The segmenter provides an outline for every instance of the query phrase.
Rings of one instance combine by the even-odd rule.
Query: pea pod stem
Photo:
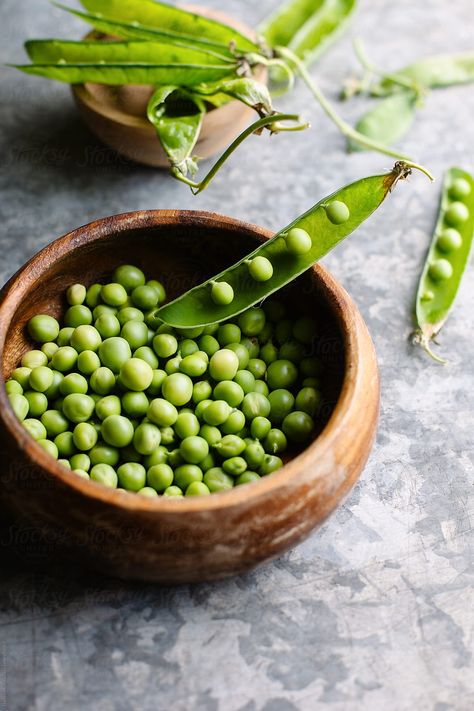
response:
[[[396,74],[388,73],[384,72],[371,62],[366,53],[365,48],[360,38],[356,38],[353,42],[354,51],[358,60],[366,72],[392,82],[406,89],[413,91],[418,99],[425,93],[425,89],[416,82]],[[363,82],[365,85],[365,76]]]
[[[297,114],[275,113],[259,119],[246,128],[230,145],[219,158],[209,171],[205,177],[199,182],[193,181],[181,173],[179,169],[175,166],[170,169],[173,176],[182,182],[190,186],[194,195],[198,194],[205,189],[222,166],[229,157],[246,138],[252,134],[266,127],[270,127],[271,132],[276,132],[292,130],[303,130],[308,127],[308,123],[300,123],[300,118]],[[296,122],[297,126],[290,128],[279,125],[284,121]]]
[[[295,66],[296,70],[303,80],[326,114],[333,122],[344,136],[355,141],[365,148],[396,158],[422,170],[431,180],[433,179],[428,171],[412,161],[411,158],[383,144],[373,140],[361,134],[340,117],[314,81],[307,70],[304,64],[292,51],[285,47],[277,47],[275,50],[276,54],[286,59]]]

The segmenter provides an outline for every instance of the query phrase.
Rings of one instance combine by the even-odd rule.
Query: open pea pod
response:
[[[259,30],[268,43],[272,46],[284,46],[289,48],[301,59],[308,63],[316,59],[337,36],[344,30],[356,4],[356,0],[289,0],[278,8],[272,15],[259,26]]]
[[[184,175],[196,172],[196,166],[191,154],[198,139],[206,109],[203,100],[175,86],[158,87],[148,102],[147,113],[149,121],[155,128],[159,139],[169,159],[171,165],[175,167]]]
[[[172,84],[178,86],[198,84],[204,81],[214,81],[226,77],[231,78],[237,67],[237,63],[218,64],[213,57],[199,50],[158,43],[134,41],[127,42],[109,41],[89,41],[31,40],[25,44],[25,49],[34,63],[30,65],[16,65],[18,69],[30,74],[38,75],[74,84],[88,81],[114,85],[127,84]]]
[[[352,232],[375,211],[400,178],[405,178],[411,171],[407,163],[398,162],[389,174],[367,177],[344,187],[325,198],[251,253],[229,268],[159,309],[156,315],[164,322],[174,327],[189,328],[206,325],[231,318],[262,300],[294,279],[309,268]],[[294,228],[299,228],[307,233],[308,247],[303,254],[290,253],[285,236]],[[215,283],[224,283],[230,286],[233,293],[233,300],[225,305],[216,305],[212,295]],[[270,276],[264,281],[255,281],[249,266],[256,257],[264,257],[266,265],[270,264]]]
[[[83,12],[63,5],[59,3],[53,3],[58,7],[91,25],[96,30],[107,35],[120,38],[167,43],[183,47],[196,48],[207,52],[223,61],[229,61],[234,55],[227,46],[213,43],[202,38],[162,29],[158,27],[147,27],[136,20],[128,21],[106,17],[102,14]]]
[[[407,132],[414,118],[417,106],[417,98],[415,93],[410,91],[403,91],[382,99],[360,119],[356,125],[356,130],[361,134],[386,145],[390,145]],[[348,149],[354,151],[365,150],[356,140],[349,138],[348,143]]]
[[[154,0],[81,0],[82,6],[91,13],[101,14],[108,19],[134,23],[138,32],[143,25],[150,29],[157,28],[162,32],[166,32],[186,38],[197,38],[201,41],[213,46],[227,48],[232,42],[240,52],[253,52],[258,50],[257,44],[237,30],[217,20]],[[132,36],[138,37],[138,33]]]
[[[431,350],[430,341],[434,339],[444,324],[454,303],[471,252],[474,234],[474,176],[459,168],[453,167],[446,171],[441,197],[439,214],[428,253],[418,287],[416,302],[416,318],[418,329],[416,339],[435,360],[445,362]]]
[[[392,73],[399,77],[410,80],[422,87],[431,88],[442,87],[474,81],[474,51],[459,54],[435,56],[423,59]],[[373,88],[373,93],[378,95],[400,89],[399,85],[387,78],[376,84]]]

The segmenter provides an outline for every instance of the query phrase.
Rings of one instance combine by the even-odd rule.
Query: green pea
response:
[[[129,445],[132,441],[134,434],[134,429],[132,423],[126,417],[119,415],[113,415],[106,418],[102,423],[101,430],[101,434],[106,443],[119,448]]]
[[[221,440],[216,443],[214,448],[223,458],[227,458],[240,455],[245,449],[246,445],[243,439],[233,434],[229,434],[224,436]]]
[[[216,337],[221,347],[225,347],[232,343],[240,343],[241,339],[241,331],[240,327],[236,324],[232,323],[226,323],[219,326],[217,332]]]
[[[121,368],[126,361],[130,359],[132,355],[130,345],[124,338],[118,337],[112,337],[103,341],[99,347],[99,355],[102,365],[108,368],[115,373],[119,373]]]
[[[311,344],[315,336],[317,327],[315,322],[312,318],[308,317],[301,317],[296,320],[293,327],[293,334],[294,338],[304,344],[309,345]]]
[[[203,480],[210,492],[219,492],[232,489],[234,485],[234,481],[232,477],[225,473],[221,467],[214,467],[205,472]]]
[[[148,328],[144,322],[140,321],[128,321],[123,326],[121,332],[121,337],[127,341],[131,349],[135,350],[140,347],[146,345],[148,341]]]
[[[180,412],[174,425],[174,429],[178,437],[184,439],[188,437],[197,435],[200,430],[200,424],[198,419],[194,413],[190,412]]]
[[[240,314],[238,318],[238,323],[242,333],[246,336],[251,337],[257,336],[265,326],[266,320],[265,311],[261,308],[253,307]]]
[[[312,249],[312,241],[310,236],[303,228],[291,228],[284,237],[287,251],[291,254],[297,256],[306,254]],[[274,318],[275,322],[280,319]]]
[[[197,496],[208,495],[211,493],[208,487],[202,482],[192,482],[186,489],[185,496]]]
[[[305,412],[312,417],[316,414],[319,409],[321,402],[321,394],[315,387],[303,387],[297,394],[295,402],[296,409],[300,411]]]
[[[56,461],[58,461],[58,464],[60,464],[64,467],[70,471],[72,468],[69,461],[66,459],[62,459],[60,458]]]
[[[234,476],[238,476],[244,472],[247,468],[247,463],[243,457],[238,456],[234,456],[223,461],[222,466],[223,470],[228,474]]]
[[[73,441],[76,448],[82,451],[87,451],[93,448],[97,442],[98,436],[94,426],[87,422],[83,422],[76,425],[73,432]]]
[[[215,455],[211,452],[209,452],[207,456],[199,463],[201,470],[205,473],[210,469],[216,466],[216,459]]]
[[[295,401],[293,394],[289,390],[282,388],[274,390],[269,394],[268,399],[270,403],[270,420],[277,423],[282,422],[285,417],[292,411]]]
[[[59,347],[57,343],[51,342],[46,342],[41,346],[41,350],[46,356],[49,361]]]
[[[203,334],[199,339],[198,345],[199,349],[208,355],[209,357],[213,355],[220,347],[218,340],[214,336],[207,334]]]
[[[90,350],[86,350],[79,353],[77,360],[77,367],[80,372],[85,375],[90,375],[101,366],[101,363],[97,353]]]
[[[46,429],[43,424],[39,420],[32,418],[26,418],[22,423],[24,427],[28,432],[32,438],[38,441],[47,438],[47,433]]]
[[[249,483],[252,483],[257,481],[261,478],[260,475],[253,471],[247,470],[235,479],[235,485],[238,486]]]
[[[90,309],[84,305],[76,305],[74,306],[70,306],[66,311],[64,317],[64,322],[66,326],[74,329],[82,325],[91,325],[93,320],[93,315]]]
[[[150,310],[156,307],[158,303],[158,299],[159,295],[157,291],[153,286],[145,285],[140,285],[134,289],[131,295],[132,301],[135,306],[146,311]]]
[[[79,353],[83,351],[97,351],[102,341],[99,331],[93,325],[79,325],[72,333],[70,342],[72,347]]]
[[[204,438],[197,436],[189,436],[182,441],[179,449],[182,456],[185,461],[191,464],[198,464],[209,454],[209,446],[207,442]]]
[[[258,468],[262,463],[264,459],[265,453],[264,447],[262,445],[259,441],[254,441],[247,444],[243,456],[247,463],[249,467],[254,468]]]
[[[120,378],[121,382],[128,390],[137,391],[145,391],[150,385],[153,378],[153,370],[147,362],[137,358],[130,358],[121,366],[120,373]]]
[[[243,390],[245,394],[247,394],[254,391],[255,383],[255,376],[248,371],[244,370],[239,370],[236,374],[233,381],[240,385]]]
[[[269,280],[273,275],[273,267],[270,261],[266,257],[260,256],[256,256],[256,257],[248,261],[248,268],[250,276],[257,282],[265,282]]]
[[[117,312],[117,308],[104,304],[100,304],[94,308],[93,313],[93,319],[97,321],[102,315],[109,315],[116,316],[118,311]]]
[[[455,201],[448,207],[445,213],[445,219],[446,223],[450,225],[455,227],[465,222],[469,219],[469,209],[465,204],[461,202]]]
[[[177,486],[174,485],[172,486],[167,487],[163,493],[163,496],[170,497],[183,497],[183,493],[181,489]]]
[[[162,444],[167,446],[173,444],[175,440],[175,435],[174,430],[169,425],[165,427],[160,427],[161,436],[161,440]]]
[[[245,394],[243,388],[236,382],[229,380],[224,380],[217,383],[212,394],[216,400],[224,400],[232,407],[237,407],[243,400]]]
[[[55,341],[59,333],[59,325],[56,319],[48,315],[42,314],[32,316],[28,323],[28,332],[33,341],[40,343]]]
[[[197,351],[197,352],[183,358],[179,365],[180,371],[191,377],[198,377],[202,375],[206,372],[208,365],[208,355],[201,351]]]
[[[5,383],[5,388],[7,395],[16,394],[23,394],[23,388],[20,383],[15,380],[11,379]]]
[[[48,362],[48,358],[44,352],[40,350],[31,350],[24,354],[21,359],[21,366],[25,368],[29,368],[31,370],[37,367],[46,366]]]
[[[281,458],[275,455],[266,454],[262,463],[259,469],[259,475],[264,476],[269,475],[283,466],[283,462]]]
[[[147,413],[149,406],[149,401],[147,395],[142,392],[128,392],[123,394],[121,400],[121,404],[125,413],[130,417],[138,417],[136,418],[144,417]],[[111,413],[109,414],[120,414],[120,409],[119,412]],[[97,411],[97,405],[96,407],[96,413]]]
[[[298,375],[298,371],[295,365],[291,361],[284,359],[280,359],[268,365],[267,374],[266,372],[268,385],[271,390],[291,387],[297,379]]]
[[[51,359],[51,364],[54,369],[61,372],[66,372],[73,369],[76,364],[78,358],[78,354],[76,350],[70,346],[60,346]]]
[[[193,389],[192,400],[196,405],[200,402],[208,399],[212,393],[212,388],[211,384],[207,381],[199,381],[193,385]]]
[[[74,328],[72,327],[65,327],[61,328],[56,341],[59,347],[67,346],[70,345],[70,341]]]
[[[287,310],[284,304],[280,302],[273,299],[269,299],[264,302],[262,307],[265,312],[268,322],[276,323],[285,319]],[[295,229],[300,229],[298,228],[292,228]]]
[[[142,311],[134,307],[126,306],[121,308],[118,312],[116,317],[121,328],[125,323],[129,321],[138,321],[145,322],[145,316]],[[117,333],[115,334],[110,334],[111,336],[119,334]]]
[[[275,330],[275,338],[277,342],[281,345],[287,341],[290,340],[293,334],[293,323],[290,319],[286,319],[277,323]]]
[[[117,474],[113,468],[113,467],[105,463],[100,463],[93,466],[90,472],[90,479],[94,481],[110,488],[117,488],[118,479]]]
[[[102,284],[93,284],[87,288],[85,301],[87,305],[91,308],[95,308],[100,302],[100,296],[102,288]]]
[[[66,297],[68,304],[73,305],[79,305],[84,303],[86,296],[86,287],[81,284],[73,284],[68,288],[66,293]]]
[[[39,392],[46,392],[53,382],[53,371],[49,368],[45,366],[39,366],[32,369],[29,379],[29,384],[32,389]]]
[[[449,197],[454,200],[461,200],[467,197],[471,192],[471,187],[469,183],[466,179],[462,178],[457,178],[453,180],[448,192]]]
[[[273,343],[269,342],[262,346],[260,353],[260,358],[265,362],[267,366],[278,359],[278,350]]]
[[[153,369],[153,376],[152,381],[146,393],[153,397],[161,393],[162,384],[167,376],[166,372],[161,369]]]
[[[230,414],[226,420],[221,426],[222,433],[226,435],[229,434],[239,434],[244,427],[246,422],[244,414],[239,410],[233,410]]]
[[[69,431],[59,433],[54,439],[54,442],[58,450],[60,456],[64,458],[69,458],[73,456],[77,451],[73,439],[73,433]]]
[[[235,376],[239,368],[239,361],[237,355],[231,350],[223,348],[219,350],[211,356],[209,363],[209,372],[212,378],[217,381],[228,380],[232,380]]]
[[[136,266],[126,264],[128,265],[121,265],[114,270],[113,274],[113,278],[115,282],[120,284],[129,293],[133,291],[133,289],[144,284],[146,280],[143,271]]]
[[[107,304],[111,306],[117,307],[125,305],[128,301],[127,291],[125,289],[120,283],[112,282],[107,284],[102,287],[101,295],[101,299]]]
[[[308,357],[303,359],[299,365],[300,372],[305,378],[310,377],[316,377],[321,375],[323,369],[322,362],[316,357]]]
[[[47,410],[48,406],[48,400],[45,394],[41,392],[31,391],[24,392],[24,397],[27,399],[29,407],[29,415],[35,418],[40,417]]]
[[[100,420],[104,420],[107,417],[113,415],[121,415],[121,403],[120,398],[115,395],[111,395],[100,398],[95,405],[95,412],[97,416]]]
[[[69,429],[69,421],[64,416],[62,412],[58,410],[51,409],[45,411],[41,416],[41,421],[46,429],[48,437],[53,438]]]
[[[272,428],[266,437],[263,443],[264,448],[267,453],[272,454],[278,454],[284,451],[287,447],[287,439],[284,433],[280,429]]]
[[[259,379],[255,381],[254,392],[260,393],[268,397],[269,393],[269,389],[268,386],[264,380]]]
[[[83,453],[79,453],[72,456],[69,463],[72,470],[81,470],[85,472],[88,472],[91,466],[91,462],[90,458],[87,454]]]
[[[248,371],[252,373],[252,374],[256,379],[260,379],[264,377],[266,372],[267,367],[266,363],[262,359],[256,358],[250,358],[247,367]]]
[[[242,405],[242,412],[247,420],[251,420],[258,416],[268,417],[270,410],[270,402],[264,394],[253,392],[255,393],[248,393],[244,398]]]
[[[242,370],[246,368],[248,364],[250,358],[250,354],[247,348],[241,343],[231,343],[226,345],[226,349],[232,350],[237,355],[239,363],[239,370]]]
[[[203,411],[202,416],[207,424],[215,426],[222,425],[228,418],[231,412],[231,408],[225,400],[216,400],[208,404]]]
[[[146,486],[136,491],[137,495],[147,498],[154,498],[158,497],[158,492],[157,494],[156,490],[151,487]]]
[[[65,416],[71,421],[75,423],[85,422],[90,419],[95,407],[95,402],[90,396],[78,393],[74,393],[67,395],[64,399],[62,409]]]
[[[185,490],[192,482],[201,482],[203,478],[203,472],[197,465],[191,464],[185,464],[176,468],[174,475],[174,484],[180,487],[181,490]]]
[[[349,209],[345,203],[339,200],[333,200],[325,206],[326,214],[330,222],[336,225],[342,224],[348,220],[350,216],[350,212]]]
[[[58,459],[59,454],[58,449],[54,442],[47,439],[40,439],[36,441],[47,453],[55,459]]]
[[[289,440],[296,443],[302,443],[311,439],[314,429],[314,421],[308,413],[301,411],[294,411],[286,416],[282,424],[282,430]]]
[[[147,416],[149,420],[160,427],[167,427],[173,425],[176,421],[178,416],[178,412],[174,404],[163,398],[156,398],[151,401],[147,412]]]
[[[158,303],[159,304],[163,303],[166,299],[166,292],[165,288],[162,283],[156,280],[149,280],[146,285],[154,288],[155,292],[157,293]]]
[[[161,434],[159,429],[154,424],[148,423],[141,423],[135,430],[133,440],[133,446],[138,453],[142,455],[149,455],[160,445],[161,439]]]
[[[162,391],[163,397],[175,406],[182,406],[186,404],[191,400],[193,393],[193,383],[190,377],[182,373],[173,373],[164,380],[162,384]]]
[[[257,337],[260,345],[265,344],[273,338],[274,332],[274,326],[270,322],[266,322],[265,325],[259,333]]]
[[[296,364],[301,362],[305,356],[305,346],[298,341],[291,340],[284,343],[279,350],[279,359],[285,360],[289,360]]]
[[[250,433],[253,438],[261,440],[265,438],[271,428],[271,424],[270,420],[265,417],[257,416],[252,421],[250,427]],[[269,400],[271,404],[271,401],[269,396]]]
[[[160,493],[172,485],[174,475],[171,467],[165,463],[159,463],[150,467],[147,471],[147,484]]]
[[[139,463],[131,462],[127,462],[118,467],[117,471],[118,481],[121,487],[129,491],[138,491],[146,485],[146,469]]]
[[[134,358],[138,358],[145,361],[151,367],[153,371],[158,369],[159,362],[153,350],[148,346],[142,346],[134,351],[133,356]]]
[[[174,469],[186,463],[178,447],[172,450],[168,454],[167,463]]]
[[[200,436],[206,440],[210,446],[214,445],[222,439],[222,435],[219,429],[215,426],[205,424],[201,426],[199,432]]]
[[[453,228],[446,228],[441,234],[438,238],[436,244],[439,250],[445,253],[449,253],[456,250],[460,248],[462,244],[462,239],[461,235],[458,231]]]
[[[106,464],[112,467],[116,466],[120,459],[120,453],[118,449],[107,445],[103,443],[99,443],[90,450],[89,455],[92,465],[102,464]]]
[[[170,334],[163,333],[155,336],[153,340],[153,348],[156,354],[161,358],[168,358],[174,355],[177,351],[178,347],[178,343],[176,337]]]
[[[453,272],[453,268],[451,264],[448,260],[444,259],[436,259],[429,267],[428,273],[430,277],[436,282],[446,280],[452,276]]]
[[[144,465],[147,469],[157,464],[166,463],[168,458],[168,451],[165,446],[160,445],[149,455],[145,456],[143,461]]]
[[[60,394],[64,396],[73,393],[80,393],[85,394],[88,390],[88,382],[83,376],[78,373],[70,373],[61,380],[59,387]]]
[[[260,348],[259,342],[257,337],[247,338],[249,337],[243,337],[241,340],[241,344],[245,346],[249,353],[249,358],[257,358],[259,354]]]
[[[116,380],[114,373],[108,367],[102,366],[92,373],[90,380],[90,386],[95,393],[99,395],[107,395],[114,389]]]
[[[211,297],[213,301],[216,305],[227,305],[233,302],[234,296],[234,291],[231,285],[226,282],[211,282]]]

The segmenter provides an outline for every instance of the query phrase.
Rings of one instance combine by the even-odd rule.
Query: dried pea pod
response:
[[[346,186],[323,199],[312,208],[240,261],[216,276],[197,286],[155,312],[157,317],[169,325],[180,328],[192,328],[222,321],[233,317],[262,300],[294,279],[309,268],[352,232],[376,210],[398,181],[406,177],[414,166],[404,162],[397,162],[390,173],[367,177]]]
[[[469,259],[474,235],[474,176],[459,168],[453,166],[446,173],[443,185],[439,213],[433,236],[419,284],[416,301],[416,318],[418,329],[415,335],[415,341],[421,344],[430,356],[439,362],[446,362],[432,351],[430,344],[442,327],[448,316],[458,292],[462,277]]]

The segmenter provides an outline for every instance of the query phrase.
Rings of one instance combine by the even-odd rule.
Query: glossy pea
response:
[[[233,478],[220,467],[215,467],[208,470],[204,475],[203,481],[211,492],[220,492],[229,490],[233,488],[234,484]]]

